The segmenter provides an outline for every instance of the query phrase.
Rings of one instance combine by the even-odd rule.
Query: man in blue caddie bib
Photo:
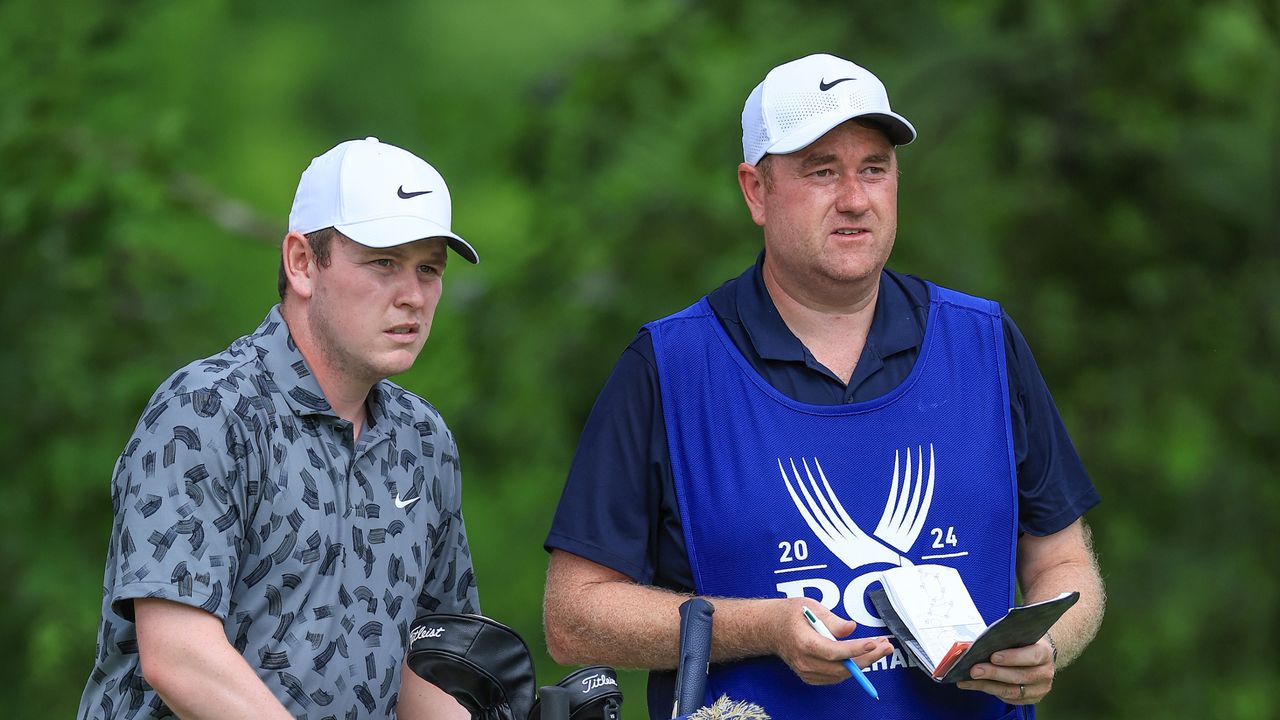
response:
[[[669,716],[678,641],[678,606],[691,594],[708,596],[716,606],[709,700],[721,694],[758,703],[775,718],[1031,718],[1057,672],[1082,652],[1102,620],[1103,590],[1082,515],[1099,501],[1022,335],[999,305],[885,269],[896,234],[897,148],[916,139],[913,125],[891,109],[883,84],[853,62],[816,54],[777,67],[749,95],[743,113],[743,160],[737,176],[753,220],[764,229],[764,250],[754,266],[681,312],[646,325],[621,357],[587,421],[546,546],[551,555],[544,609],[549,649],[557,661],[650,668],[649,714]],[[884,569],[926,562],[958,569],[987,623],[1003,615],[1016,598],[1029,603],[1078,589],[1079,603],[1034,645],[998,652],[957,686],[934,683],[889,640],[865,593]],[[843,659],[852,658],[879,690],[878,703],[848,678]],[[807,624],[800,607],[810,607],[840,641],[824,639]]]

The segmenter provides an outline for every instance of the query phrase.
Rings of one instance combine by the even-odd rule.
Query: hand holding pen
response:
[[[878,700],[878,692],[864,673],[852,659],[846,658],[841,661],[849,671],[851,675],[872,698]],[[808,607],[802,607],[804,616],[813,629],[827,639],[838,642],[830,631],[813,613]]]

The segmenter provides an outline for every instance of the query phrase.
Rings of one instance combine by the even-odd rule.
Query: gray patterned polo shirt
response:
[[[115,467],[112,483],[114,519],[106,564],[96,662],[80,701],[79,719],[174,717],[140,672],[131,599],[151,596],[198,607],[222,619],[227,638],[294,715],[307,720],[394,717],[410,623],[417,612],[479,612],[477,591],[460,506],[460,471],[455,441],[437,411],[423,399],[386,380],[375,385],[367,400],[366,426],[353,443],[352,425],[334,413],[292,340],[277,305],[253,334],[239,338],[222,353],[186,366],[169,378],[153,396]]]

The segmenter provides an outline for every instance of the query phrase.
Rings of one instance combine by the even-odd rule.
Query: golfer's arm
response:
[[[263,683],[246,661],[227,640],[221,621],[213,615],[197,608],[161,599],[136,599],[134,605],[141,669],[146,680],[177,715],[185,720],[204,719],[243,719],[291,720],[292,716]]]
[[[1091,543],[1089,531],[1082,519],[1077,519],[1073,524],[1054,534],[1042,537],[1025,534],[1018,541],[1017,571],[1025,602],[1035,602],[1051,598],[1063,592],[1078,590],[1081,598],[1049,631],[1058,651],[1056,667],[1063,668],[1080,655],[1096,634],[1102,619],[1105,603],[1105,591]]]
[[[452,696],[416,675],[405,662],[402,666],[402,678],[396,716],[401,720],[470,720],[471,716]]]
[[[544,604],[544,621],[550,655],[561,664],[607,664],[619,667],[670,669],[678,665],[679,607],[688,596],[636,584],[625,575],[575,555],[558,550],[551,553]],[[715,599],[712,658],[719,661],[776,653],[776,619],[786,600]]]

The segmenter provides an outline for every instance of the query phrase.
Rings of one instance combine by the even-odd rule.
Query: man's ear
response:
[[[764,202],[764,196],[767,190],[761,168],[744,162],[738,166],[738,180],[745,200],[751,213],[752,219],[757,225],[764,226],[766,217]]]
[[[282,253],[283,265],[289,287],[289,292],[301,298],[310,298],[314,291],[314,283],[315,275],[319,270],[309,242],[305,236],[295,231],[290,231],[284,237],[282,243]]]

